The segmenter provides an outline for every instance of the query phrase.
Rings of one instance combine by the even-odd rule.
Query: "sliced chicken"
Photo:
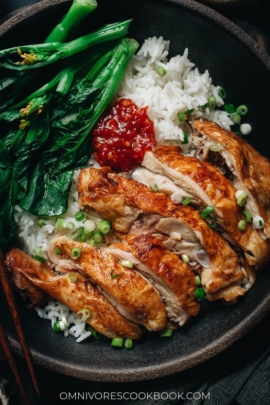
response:
[[[64,236],[54,237],[52,241],[54,246],[61,249],[62,254],[59,255],[60,259],[66,260],[71,257],[72,249],[79,248],[81,252],[79,257],[75,260],[70,259],[70,263],[72,263],[75,269],[81,271],[91,279],[96,284],[98,288],[123,316],[132,321],[144,325],[149,331],[156,331],[161,329],[166,325],[167,319],[166,311],[163,303],[158,293],[154,287],[137,272],[124,266],[117,260],[113,256],[85,243],[75,241]]]
[[[82,209],[93,208],[105,218],[112,221],[113,230],[127,234],[136,220],[140,221],[139,215],[150,216],[158,214],[162,217],[155,226],[156,233],[166,234],[169,238],[172,230],[169,224],[173,225],[173,238],[193,244],[193,248],[189,249],[188,254],[192,254],[192,260],[199,251],[203,250],[208,259],[202,270],[201,281],[208,292],[214,292],[233,282],[243,279],[244,275],[242,267],[239,263],[238,256],[225,240],[217,233],[212,230],[200,216],[198,211],[189,206],[177,206],[163,193],[155,192],[151,189],[133,180],[122,177],[112,172],[110,168],[106,167],[100,169],[83,169],[80,173],[78,188],[79,196],[79,203]]]
[[[206,120],[196,119],[193,125],[197,133],[196,143],[200,142],[203,149],[203,158],[207,157],[210,144],[216,146],[220,149],[220,154],[224,160],[229,171],[233,185],[236,189],[244,191],[248,196],[246,207],[253,217],[260,216],[264,219],[264,226],[262,233],[265,238],[270,239],[270,195],[269,191],[270,187],[270,161],[263,156],[248,143],[243,139],[238,136],[231,131],[227,131],[215,123]]]
[[[91,316],[85,321],[101,333],[110,338],[118,337],[136,339],[140,338],[141,330],[137,325],[125,319],[97,289],[92,284],[89,279],[77,272],[77,282],[71,282],[68,273],[64,275],[59,276],[54,273],[49,265],[40,263],[40,262],[30,257],[26,253],[14,247],[12,250],[8,252],[5,259],[5,263],[11,274],[12,278],[16,280],[17,276],[21,275],[32,284],[41,289],[54,298],[67,305],[70,309],[76,313],[83,309],[90,309]]]
[[[269,244],[261,238],[260,234],[248,223],[244,232],[238,229],[238,222],[244,218],[242,210],[237,204],[237,200],[235,196],[236,191],[228,179],[220,173],[220,171],[209,163],[190,156],[185,156],[180,153],[181,149],[175,146],[169,146],[159,145],[152,150],[146,153],[142,165],[146,167],[158,176],[163,175],[171,179],[176,186],[180,186],[200,202],[201,207],[214,206],[213,212],[219,223],[229,235],[229,240],[236,243],[239,247],[243,249],[247,260],[250,265],[254,265],[258,268],[262,267],[269,259]]]
[[[195,276],[186,264],[164,246],[160,240],[150,235],[145,235],[137,236],[128,235],[125,243],[120,243],[112,245],[105,250],[116,257],[133,263],[135,269],[148,279],[155,287],[163,298],[169,319],[177,323],[181,326],[188,320],[190,316],[194,316],[198,313],[200,306],[194,295],[196,288]]]

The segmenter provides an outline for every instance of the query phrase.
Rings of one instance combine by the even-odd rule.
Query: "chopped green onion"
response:
[[[44,218],[40,218],[42,219],[39,219],[37,223],[38,225],[38,226],[42,227],[46,225],[48,223],[46,221],[48,220]]]
[[[87,231],[84,227],[82,233],[86,236],[88,237],[92,236],[93,232],[91,231]]]
[[[207,221],[208,226],[212,228],[216,228],[217,222],[216,218],[212,217],[213,216],[209,216],[205,218],[206,223]]]
[[[210,96],[208,99],[208,105],[209,109],[214,110],[216,106],[216,97],[214,96]]]
[[[254,217],[252,222],[256,230],[257,229],[262,229],[264,226],[264,221],[262,217],[260,216],[256,216]]]
[[[79,222],[84,220],[85,219],[85,215],[83,211],[78,211],[74,216],[75,220]]]
[[[60,255],[62,252],[60,248],[56,248],[55,247],[54,252],[56,255]]]
[[[242,134],[239,132],[235,132],[235,134],[239,136],[241,138],[242,138]]]
[[[171,337],[173,333],[173,330],[171,329],[165,329],[160,332],[160,337]]]
[[[187,116],[190,116],[194,111],[194,109],[188,109],[190,110],[187,110],[183,113]]]
[[[242,135],[246,135],[250,134],[251,130],[251,128],[250,124],[243,124],[240,126],[240,130],[242,134]]]
[[[91,336],[98,340],[102,338],[102,334],[100,333],[90,325],[87,325],[86,328],[86,330],[91,332]]]
[[[252,221],[252,217],[249,211],[244,210],[243,213],[245,216],[245,218],[246,222],[250,223]]]
[[[208,103],[205,104],[201,106],[200,106],[202,110],[204,110],[208,107]]]
[[[195,281],[196,285],[201,285],[201,283],[200,276],[198,275],[195,276]]]
[[[187,132],[183,132],[184,139],[182,139],[184,140],[180,142],[183,144],[187,144],[189,142],[188,139],[188,133]]]
[[[205,218],[211,214],[215,208],[214,206],[210,206],[206,207],[201,213],[200,216],[201,218]]]
[[[184,197],[181,202],[182,205],[185,206],[187,205],[191,202],[191,198],[189,197]]]
[[[81,321],[81,322],[85,322],[91,315],[91,313],[89,309],[85,308],[81,310],[77,313],[77,316],[79,316]]]
[[[102,220],[98,222],[97,227],[98,231],[99,231],[103,234],[107,234],[111,232],[111,224],[108,220],[102,219]]]
[[[86,242],[87,239],[85,235],[82,234],[84,233],[80,233],[77,237],[74,238],[74,241],[85,242]]]
[[[232,117],[230,117],[234,124],[240,124],[241,120],[241,116],[239,114],[235,113],[230,116]]]
[[[127,339],[124,340],[124,347],[127,349],[131,349],[133,345],[133,343],[132,339],[127,338]]]
[[[125,267],[129,268],[133,268],[134,264],[130,261],[126,260],[121,260],[120,263]]]
[[[71,282],[74,283],[77,281],[78,277],[77,273],[73,272],[72,272],[68,274],[68,276]]]
[[[94,221],[89,219],[90,220],[86,220],[84,223],[84,230],[88,232],[92,232],[96,229],[96,225]]]
[[[53,331],[56,332],[60,332],[61,331],[61,327],[60,326],[59,321],[56,321],[52,326]]]
[[[112,279],[115,279],[119,277],[121,275],[117,273],[113,273],[115,272],[113,271],[112,270],[110,274]]]
[[[150,188],[153,190],[151,191],[158,192],[159,190],[157,184],[152,185],[154,186],[150,186]]]
[[[100,232],[98,231],[94,231],[96,232],[93,232],[92,236],[91,240],[92,239],[97,243],[101,243],[103,240],[103,234]]]
[[[163,77],[165,76],[167,72],[165,68],[161,66],[158,66],[156,70],[159,76]]]
[[[219,159],[219,152],[210,152],[210,158],[212,162],[217,162]]]
[[[197,288],[194,293],[195,298],[199,299],[197,300],[202,300],[206,298],[206,294],[205,290],[201,287],[199,288]]]
[[[222,87],[220,87],[218,93],[219,97],[222,97],[220,98],[225,99],[227,95],[226,90]]]
[[[75,226],[73,222],[69,222],[66,226],[66,229],[70,230],[74,229],[74,225]]]
[[[245,220],[240,220],[238,223],[238,229],[241,231],[245,231],[246,227],[247,224]]]
[[[178,113],[177,115],[179,122],[181,122],[185,121],[185,117],[183,113]]]
[[[35,259],[40,262],[43,263],[47,262],[46,261],[46,259],[45,258],[38,255],[35,255],[34,258]]]
[[[243,105],[240,105],[238,108],[237,106],[236,113],[242,116],[247,114],[248,113],[248,109],[247,106]]]
[[[235,108],[233,104],[228,104],[224,105],[224,110],[228,113],[230,114],[235,113],[236,109],[235,111]]]
[[[222,148],[218,145],[213,144],[209,145],[209,150],[212,152],[219,152],[221,149]]]
[[[186,255],[188,254],[182,254],[182,256],[181,257],[183,262],[185,263],[189,263],[189,261],[190,261],[188,256]]]
[[[111,342],[111,345],[115,347],[122,347],[123,345],[123,340],[124,342],[123,338],[113,338]]]
[[[81,254],[81,249],[77,247],[74,247],[71,252],[70,257],[75,260],[79,258]]]
[[[98,244],[95,240],[94,242],[94,239],[90,238],[92,239],[87,240],[86,243],[92,246],[97,247],[99,243]]]
[[[241,207],[245,205],[247,201],[247,199],[248,197],[246,193],[242,193],[237,199],[237,205]]]
[[[55,223],[55,229],[59,231],[63,229],[64,225],[64,218],[57,218],[56,222]]]
[[[35,255],[39,255],[43,252],[42,251],[40,247],[35,247],[33,250],[33,254]]]

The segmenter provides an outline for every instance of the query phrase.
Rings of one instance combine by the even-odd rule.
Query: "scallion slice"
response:
[[[46,259],[45,258],[38,255],[35,255],[34,258],[35,259],[40,262],[43,263],[47,262],[46,261]]]
[[[158,192],[159,190],[157,184],[152,185],[154,186],[150,186],[150,188],[153,190],[151,191]]]
[[[160,337],[171,337],[173,333],[173,330],[171,329],[165,329],[160,332]]]
[[[134,264],[130,261],[126,260],[121,260],[120,263],[125,267],[129,268],[133,268]]]
[[[237,106],[236,113],[242,116],[247,114],[248,113],[248,109],[246,105],[240,105],[238,108]]]
[[[220,154],[219,156],[219,152],[210,152],[210,157],[211,161],[215,163],[218,162]]]
[[[213,216],[209,216],[205,218],[205,222],[206,221],[208,226],[212,228],[216,228],[217,224],[217,222],[216,218],[212,217]]]
[[[127,339],[124,340],[124,347],[127,349],[131,349],[133,345],[133,343],[132,339],[127,338]]]
[[[56,321],[52,326],[53,331],[56,332],[60,332],[61,331],[61,327],[60,326],[59,321]]]
[[[159,76],[163,77],[165,76],[167,72],[165,68],[161,66],[158,66],[156,70]]]
[[[198,275],[195,276],[195,281],[196,285],[201,285],[201,283],[200,276]]]
[[[37,248],[36,246],[33,250],[33,254],[36,255],[40,255],[42,252],[41,248],[37,246]]]
[[[91,313],[89,309],[85,308],[84,308],[78,312],[77,315],[78,316],[80,317],[81,322],[85,322],[91,315]]]
[[[79,222],[84,220],[85,219],[85,215],[83,211],[78,211],[74,216],[75,220]]]
[[[252,217],[250,212],[246,210],[244,210],[243,213],[245,217],[246,222],[250,223],[252,221]]]
[[[202,300],[206,298],[206,293],[204,289],[205,288],[199,287],[201,288],[197,288],[194,293],[195,298],[199,299],[197,300]]]
[[[188,254],[182,254],[182,256],[181,257],[183,262],[185,263],[189,263],[189,261],[190,261],[188,256],[186,255]]]
[[[95,239],[90,238],[90,239],[85,242],[91,246],[97,247],[98,245],[98,243],[93,240]]]
[[[39,227],[42,227],[46,225],[48,223],[46,221],[48,220],[46,218],[42,218],[40,219],[39,219],[37,223]]]
[[[220,87],[218,91],[219,98],[220,97],[223,99],[225,99],[227,95],[226,90],[222,87]]]
[[[94,221],[90,219],[89,219],[85,221],[84,224],[84,230],[88,232],[92,232],[96,229],[96,225]]]
[[[90,325],[87,325],[86,328],[86,330],[91,332],[91,336],[98,340],[100,340],[102,338],[102,334],[100,333]]]
[[[56,219],[55,225],[55,229],[59,231],[63,229],[64,225],[64,218],[60,218],[60,217]]]
[[[210,145],[209,146],[209,150],[212,152],[220,152],[221,148],[219,145],[212,144]]]
[[[103,240],[103,235],[100,231],[97,231],[93,232],[92,236],[91,240],[92,239],[97,243],[101,243]]]
[[[252,223],[256,230],[257,229],[262,229],[264,226],[264,221],[262,217],[260,216],[255,216],[252,221]]]
[[[69,222],[66,226],[66,229],[71,230],[73,230],[75,225],[74,224],[73,222]]]
[[[54,252],[56,255],[60,255],[62,252],[60,248],[56,248],[55,247]]]
[[[212,110],[214,110],[216,106],[216,97],[214,96],[210,96],[208,99],[208,108]]]
[[[240,220],[238,223],[238,229],[241,231],[245,231],[247,223],[245,220]]]
[[[102,220],[98,222],[97,227],[98,231],[102,233],[103,234],[107,234],[111,232],[111,224],[108,220],[102,219]],[[103,240],[103,237],[102,238]]]
[[[191,198],[189,197],[184,197],[181,202],[182,205],[185,206],[187,205],[191,202]]]
[[[235,111],[235,108],[233,104],[228,104],[224,105],[224,110],[228,113],[230,114],[235,113],[236,109]]]
[[[122,338],[113,338],[111,342],[111,345],[115,347],[123,347],[123,345],[124,339]]]
[[[114,271],[111,271],[110,275],[112,279],[115,279],[119,277],[121,275],[118,273],[114,273]]]
[[[79,258],[81,254],[81,249],[78,247],[74,247],[71,252],[70,257],[75,260]]]
[[[245,123],[240,126],[240,130],[242,135],[246,135],[250,134],[251,130],[252,129],[250,124]]]
[[[77,281],[78,277],[77,273],[73,272],[69,273],[68,274],[69,280],[73,283],[75,283]]]
[[[185,115],[182,113],[178,113],[177,115],[179,122],[184,122],[185,120]]]
[[[234,124],[240,124],[241,122],[241,116],[239,114],[235,113],[230,116],[232,117],[230,117]]]
[[[242,193],[237,199],[237,205],[241,207],[245,205],[247,201],[247,199],[248,197],[246,193]]]
[[[206,207],[200,214],[200,217],[203,218],[205,218],[211,214],[215,208],[214,206],[210,206]]]
[[[187,132],[183,132],[184,139],[182,139],[184,140],[180,142],[183,144],[187,144],[189,142],[188,139],[188,133]]]
[[[184,112],[184,113],[186,116],[190,116],[194,111],[196,109],[189,109]]]

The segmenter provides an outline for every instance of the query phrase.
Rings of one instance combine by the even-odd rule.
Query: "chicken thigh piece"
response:
[[[54,273],[49,265],[43,264],[29,256],[19,249],[13,248],[6,254],[5,263],[11,275],[12,279],[17,279],[18,275],[22,275],[29,282],[57,300],[67,305],[70,309],[76,313],[83,309],[88,309],[90,312],[90,317],[85,321],[99,332],[110,338],[118,337],[136,339],[140,338],[141,330],[137,325],[124,318],[115,308],[92,284],[89,279],[85,277],[78,272],[76,282],[72,282],[69,277],[69,273],[59,276]]]

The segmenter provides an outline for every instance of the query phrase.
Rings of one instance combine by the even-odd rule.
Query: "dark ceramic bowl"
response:
[[[270,268],[261,271],[254,287],[235,306],[227,307],[219,303],[204,302],[200,314],[189,322],[169,339],[150,334],[135,343],[132,350],[119,350],[111,347],[108,341],[85,341],[77,345],[73,337],[65,338],[60,334],[53,333],[49,322],[41,320],[34,311],[29,311],[18,297],[21,316],[29,346],[35,362],[47,368],[79,378],[103,381],[131,381],[147,379],[168,375],[188,368],[202,362],[220,352],[237,340],[262,318],[270,310]],[[83,25],[82,31],[94,29],[102,24],[133,17],[130,35],[142,43],[145,38],[151,36],[161,36],[171,40],[171,55],[182,53],[188,46],[190,59],[199,67],[200,71],[209,70],[215,84],[223,86],[227,91],[227,102],[232,102],[238,105],[247,104],[249,108],[249,120],[253,128],[252,134],[247,138],[259,151],[270,158],[269,129],[270,60],[264,51],[250,38],[237,27],[217,13],[199,3],[187,0],[164,1],[160,0],[138,0],[134,3],[123,0],[100,0],[98,9]],[[17,15],[0,27],[0,48],[26,43],[43,41],[51,29],[67,9],[70,2],[65,0],[45,0]],[[17,353],[21,352],[3,296],[0,293],[0,307],[4,318],[3,322],[13,348]]]

